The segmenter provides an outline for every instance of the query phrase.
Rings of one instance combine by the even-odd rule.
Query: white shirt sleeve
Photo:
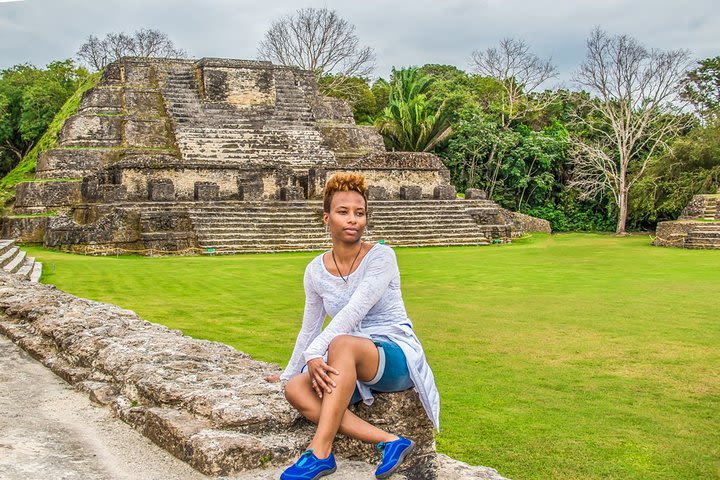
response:
[[[302,354],[313,339],[317,337],[322,329],[322,325],[326,315],[322,298],[314,288],[312,280],[312,262],[306,267],[304,276],[305,304],[302,326],[297,338],[291,358],[286,368],[280,376],[281,380],[287,380],[300,373],[301,369],[305,362]]]
[[[304,358],[305,362],[315,358],[323,357],[330,343],[335,336],[349,333],[357,329],[369,310],[382,298],[394,276],[399,274],[394,250],[386,246],[380,246],[379,250],[366,259],[368,263],[363,277],[346,305],[339,311],[321,334],[317,335],[304,352]]]

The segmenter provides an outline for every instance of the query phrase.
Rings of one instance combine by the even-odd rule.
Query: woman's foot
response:
[[[375,473],[376,479],[384,479],[390,477],[412,451],[415,445],[413,441],[400,436],[397,440],[389,442],[380,442],[377,446],[378,450],[383,451],[382,460]]]
[[[324,476],[332,474],[336,471],[336,462],[332,453],[326,458],[320,459],[314,454],[313,449],[307,449],[296,462],[282,473],[280,479],[283,480],[316,480]]]

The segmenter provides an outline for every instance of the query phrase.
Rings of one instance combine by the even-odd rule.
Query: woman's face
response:
[[[338,191],[333,194],[330,207],[330,212],[323,215],[323,221],[328,226],[332,240],[349,243],[353,243],[358,242],[361,238],[367,225],[367,215],[365,201],[364,197],[356,191]]]

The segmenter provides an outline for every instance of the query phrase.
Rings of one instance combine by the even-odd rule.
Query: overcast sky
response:
[[[560,72],[560,79],[566,84],[585,56],[585,39],[595,25],[613,34],[630,34],[649,47],[664,49],[689,49],[693,58],[700,59],[720,55],[720,2],[713,0],[417,0],[410,1],[350,0],[297,2],[282,0],[0,0],[0,69],[26,62],[42,66],[53,60],[73,57],[88,35],[122,31],[130,32],[143,27],[162,30],[193,58],[214,57],[253,59],[257,57],[257,45],[272,20],[303,6],[331,8],[354,25],[361,42],[374,48],[377,58],[375,76],[387,77],[391,68],[430,63],[452,64],[468,71],[471,51],[494,46],[503,36],[524,39],[540,57],[552,57]]]

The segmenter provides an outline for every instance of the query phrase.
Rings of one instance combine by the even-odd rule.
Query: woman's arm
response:
[[[312,263],[306,267],[304,277],[305,303],[303,319],[301,330],[298,334],[293,352],[290,360],[286,368],[280,376],[281,380],[287,380],[299,373],[304,363],[303,354],[306,348],[320,333],[326,314],[323,304],[322,298],[316,291],[313,286],[311,275]]]
[[[335,336],[349,333],[356,329],[368,312],[383,296],[392,280],[398,271],[397,263],[394,251],[388,247],[379,247],[380,251],[375,253],[368,261],[367,269],[363,278],[348,302],[334,317],[322,333],[317,336],[307,348],[304,353],[304,358],[306,362],[318,357],[322,357],[327,350],[330,343]]]

